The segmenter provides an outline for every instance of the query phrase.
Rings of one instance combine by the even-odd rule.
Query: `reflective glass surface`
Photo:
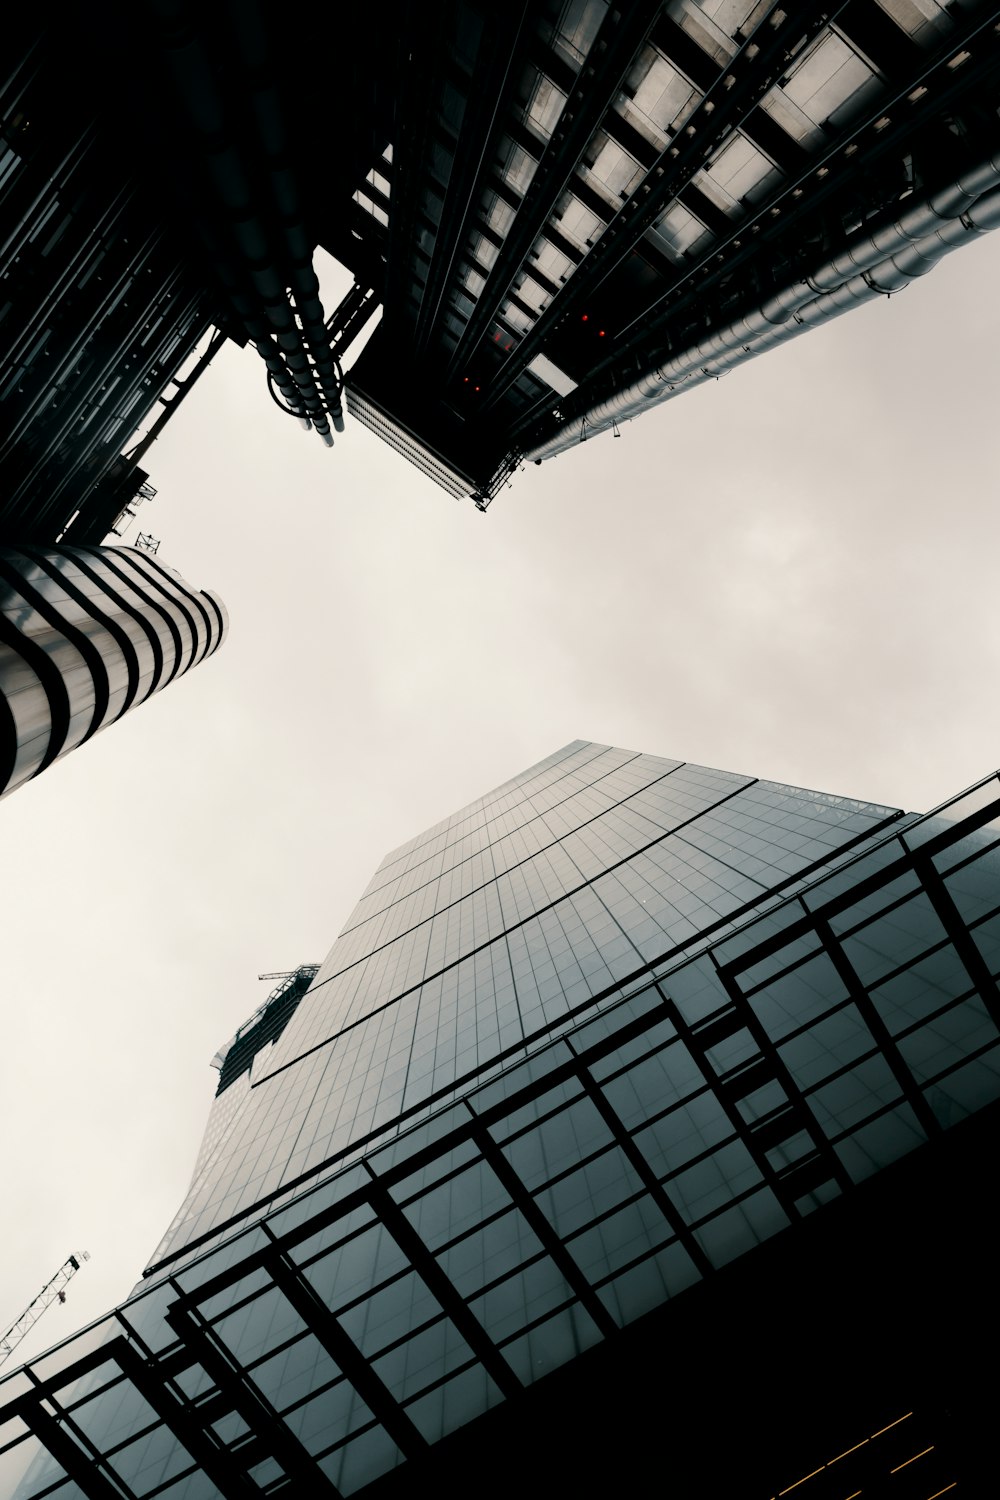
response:
[[[643,963],[631,937],[633,972],[573,1011],[560,982],[550,993],[557,1022],[497,1064],[498,970],[472,964],[479,983],[445,1005],[436,987],[434,1042],[416,1051],[423,994],[401,994],[349,1027],[327,998],[341,966],[337,944],[265,1064],[226,1089],[181,1226],[217,1225],[219,1210],[254,1198],[254,1209],[198,1243],[175,1234],[143,1289],[78,1350],[74,1341],[35,1365],[30,1386],[0,1383],[0,1435],[14,1451],[55,1412],[64,1442],[32,1467],[18,1497],[76,1493],[63,1473],[114,1472],[126,1495],[200,1496],[245,1481],[254,1493],[348,1494],[784,1231],[789,1232],[1000,1095],[1000,826],[1000,786],[994,778],[930,819],[897,819],[890,810],[577,744],[386,858],[359,909],[344,934],[408,897],[396,883],[433,861],[438,882],[465,863],[547,814],[563,819],[545,872],[518,918],[522,928],[569,900],[559,868],[568,839],[599,822],[626,845],[636,831],[623,814],[609,823],[598,788],[609,780],[622,807],[636,800],[678,816],[667,783],[696,807],[712,793],[708,824],[689,806],[652,847],[687,836],[690,895],[676,881],[665,889],[702,923],[695,950]],[[303,1130],[335,1108],[367,1139],[311,1176],[297,1196],[276,1192]],[[590,887],[615,874],[622,892],[590,909],[610,914],[619,933],[640,932],[655,881],[614,849]],[[415,1125],[399,1112],[415,1059],[435,1056],[445,1037],[444,1102],[420,1111]],[[758,862],[780,873],[791,894],[766,889],[739,904]],[[503,972],[517,1006],[532,965]],[[376,1140],[368,1111],[384,1096],[394,1103]],[[317,1039],[319,1013],[341,1026],[332,1047]],[[462,1035],[472,1079],[455,1089]],[[693,863],[703,844],[730,875]],[[488,954],[497,941],[473,925],[469,941]],[[335,1092],[326,1069],[342,1050]],[[567,951],[582,951],[584,920]]]
[[[156,1258],[193,1242],[271,1195],[403,1125],[482,1076],[484,1070],[522,1055],[596,1002],[606,1002],[653,965],[693,948],[775,898],[775,893],[896,818],[894,811],[697,766],[588,743],[575,743],[386,855],[280,1041],[257,1057],[239,1104],[227,1103],[225,1132],[213,1118],[214,1152],[203,1153],[192,1189]]]

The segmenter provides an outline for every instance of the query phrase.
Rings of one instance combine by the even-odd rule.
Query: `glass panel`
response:
[[[444,1319],[373,1362],[373,1367],[394,1397],[401,1402],[438,1382],[461,1365],[473,1362],[472,1350],[449,1320]]]
[[[408,1405],[407,1412],[428,1442],[434,1442],[475,1417],[502,1399],[500,1391],[481,1366],[475,1366]]]
[[[762,1189],[732,1208],[714,1218],[697,1230],[695,1236],[714,1266],[719,1268],[786,1226],[790,1220],[774,1195],[769,1189]]]
[[[531,1189],[574,1164],[597,1149],[611,1143],[611,1133],[590,1099],[582,1099],[564,1109],[529,1132],[503,1147],[504,1152],[526,1187]]]
[[[307,1267],[304,1274],[328,1307],[334,1310],[364,1293],[369,1288],[406,1269],[409,1261],[383,1225],[379,1224],[357,1236],[333,1253]]]
[[[241,1364],[246,1365],[280,1343],[305,1331],[304,1321],[276,1288],[272,1288],[236,1312],[220,1317],[213,1326],[213,1330]]]
[[[981,999],[972,998],[953,1007],[923,1027],[900,1039],[899,1051],[919,1082],[924,1082],[969,1057],[981,1048],[1000,1041],[1000,1036]]]
[[[658,1177],[662,1177],[682,1166],[686,1162],[734,1134],[733,1127],[714,1093],[706,1092],[662,1118],[635,1132],[635,1142]]]
[[[856,1124],[901,1094],[901,1089],[884,1057],[879,1055],[869,1059],[834,1081],[821,1087],[809,1096],[808,1102],[817,1120],[828,1136],[834,1136]]]
[[[600,1281],[672,1239],[675,1232],[651,1197],[644,1196],[574,1238],[569,1245],[574,1259],[593,1284]]]
[[[616,1277],[600,1289],[599,1295],[602,1302],[620,1324],[624,1325],[639,1317],[699,1280],[701,1276],[686,1250],[675,1241],[639,1265]]]
[[[183,1470],[195,1467],[190,1454],[179,1445],[169,1430],[162,1427],[119,1450],[110,1461],[116,1473],[139,1495],[146,1495],[155,1487],[175,1477]]]
[[[858,1182],[922,1144],[926,1138],[910,1106],[903,1104],[873,1121],[837,1145],[836,1151],[853,1180]]]
[[[593,1161],[564,1177],[552,1187],[539,1193],[536,1200],[562,1239],[624,1200],[642,1191],[641,1181],[621,1151],[612,1149]]]
[[[553,1261],[547,1258],[536,1262],[470,1302],[471,1309],[494,1342],[501,1342],[515,1334],[527,1324],[575,1297],[574,1293]]]
[[[543,1375],[574,1358],[600,1340],[601,1335],[590,1317],[577,1303],[552,1316],[544,1323],[506,1345],[503,1352],[515,1372],[525,1384],[529,1384]]]
[[[441,1307],[418,1276],[411,1272],[342,1314],[340,1318],[341,1325],[366,1356],[370,1357],[429,1320],[441,1316]]]
[[[779,1049],[782,1059],[800,1088],[807,1089],[875,1047],[874,1037],[862,1021],[855,1005],[847,1005]]]
[[[966,1064],[928,1088],[926,1094],[929,1103],[940,1123],[947,1128],[1000,1097],[1000,1048],[995,1048],[987,1054]]]
[[[439,1262],[462,1297],[469,1297],[542,1251],[542,1245],[519,1212],[512,1211],[465,1238],[439,1256]]]
[[[402,1461],[402,1455],[396,1444],[382,1428],[376,1426],[356,1436],[343,1448],[320,1461],[320,1467],[342,1494],[349,1495],[393,1468]]]
[[[762,1174],[742,1142],[733,1141],[702,1161],[688,1168],[669,1181],[666,1192],[679,1207],[688,1223],[694,1223],[712,1213],[728,1201],[751,1188],[762,1180]]]
[[[283,1410],[293,1405],[321,1385],[325,1385],[336,1379],[341,1372],[330,1356],[316,1338],[308,1335],[293,1345],[252,1368],[252,1378],[255,1385],[276,1408]]]
[[[903,972],[872,990],[872,1001],[893,1036],[923,1020],[927,1016],[971,989],[971,981],[967,971],[950,944],[920,959]]]
[[[284,1422],[314,1456],[329,1450],[349,1434],[372,1420],[372,1413],[348,1382],[343,1381],[330,1390],[326,1390],[287,1415]]]
[[[624,1074],[605,1083],[604,1093],[627,1129],[638,1126],[651,1115],[665,1109],[704,1088],[705,1080],[699,1067],[687,1047],[680,1042],[676,1042],[643,1061],[635,1064]]]
[[[886,973],[911,961],[916,955],[945,940],[946,934],[926,895],[918,895],[842,941],[845,954],[865,986],[874,983]]]

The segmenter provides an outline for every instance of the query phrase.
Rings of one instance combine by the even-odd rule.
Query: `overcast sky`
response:
[[[228,602],[232,632],[218,655],[2,803],[5,1015],[0,1090],[5,1163],[0,1264],[0,1333],[74,1249],[94,1257],[18,1351],[27,1359],[111,1307],[137,1279],[185,1192],[216,1080],[208,1059],[268,993],[256,974],[321,960],[383,853],[575,737],[586,738],[924,811],[996,767],[999,756],[996,461],[999,235],[963,249],[902,294],[858,310],[608,435],[519,475],[485,515],[452,500],[355,422],[330,452],[269,402],[259,357],[228,345],[146,460],[159,493],[140,523],[162,539],[160,558]]]

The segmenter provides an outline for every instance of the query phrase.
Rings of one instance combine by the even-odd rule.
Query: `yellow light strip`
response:
[[[896,1473],[921,1457],[934,1450],[934,1444],[929,1447],[914,1455],[909,1459],[895,1468],[890,1470],[890,1474]]]
[[[862,1446],[868,1443],[870,1439],[866,1438],[852,1448],[846,1450],[829,1461],[827,1467],[838,1461],[842,1458],[856,1451]]]
[[[933,1495],[927,1498],[929,1500],[938,1500],[938,1497],[957,1487],[957,1481],[955,1481],[938,1491]]]
[[[813,1471],[782,1491],[778,1492],[779,1498],[788,1494],[803,1483],[820,1473],[826,1467],[824,1465]]]
[[[827,1469],[841,1459],[858,1450],[869,1442],[882,1435],[913,1415],[911,1410],[852,1447],[844,1451],[826,1463],[779,1492],[772,1500],[777,1500],[789,1494],[804,1483]],[[890,1471],[891,1475],[933,1450],[934,1444]],[[935,1496],[928,1497],[928,1500],[937,1500],[937,1496],[945,1493],[956,1486],[957,1481],[938,1492]],[[859,1490],[846,1499],[854,1500],[863,1493]]]
[[[912,1411],[907,1413],[877,1432],[871,1435],[872,1440],[881,1435],[912,1415]]]

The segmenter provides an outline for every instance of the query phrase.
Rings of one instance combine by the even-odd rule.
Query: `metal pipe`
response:
[[[169,72],[200,140],[203,161],[216,194],[231,212],[231,230],[241,259],[247,267],[251,288],[245,285],[215,234],[201,226],[215,269],[286,404],[301,418],[308,418],[329,446],[332,442],[319,391],[301,345],[283,288],[277,282],[269,253],[269,237],[256,212],[240,153],[226,133],[225,109],[202,44],[189,26],[186,36],[177,32],[183,26],[182,9],[174,0],[152,0],[161,18],[161,36]]]
[[[907,210],[896,222],[861,237],[850,248],[736,320],[570,419],[553,437],[525,452],[525,458],[540,462],[608,428],[724,372],[811,327],[876,296],[890,294],[931,269],[944,254],[970,237],[1000,226],[1000,157],[999,153],[965,174],[953,185]]]
[[[249,76],[258,81],[253,90],[253,115],[256,127],[257,141],[267,167],[273,207],[280,225],[291,285],[304,343],[312,360],[317,381],[337,432],[344,430],[340,386],[326,328],[318,280],[312,264],[312,247],[305,232],[303,213],[289,161],[290,150],[282,110],[269,63],[268,41],[259,6],[242,0],[237,4],[230,2],[230,14],[236,35],[238,51]]]

